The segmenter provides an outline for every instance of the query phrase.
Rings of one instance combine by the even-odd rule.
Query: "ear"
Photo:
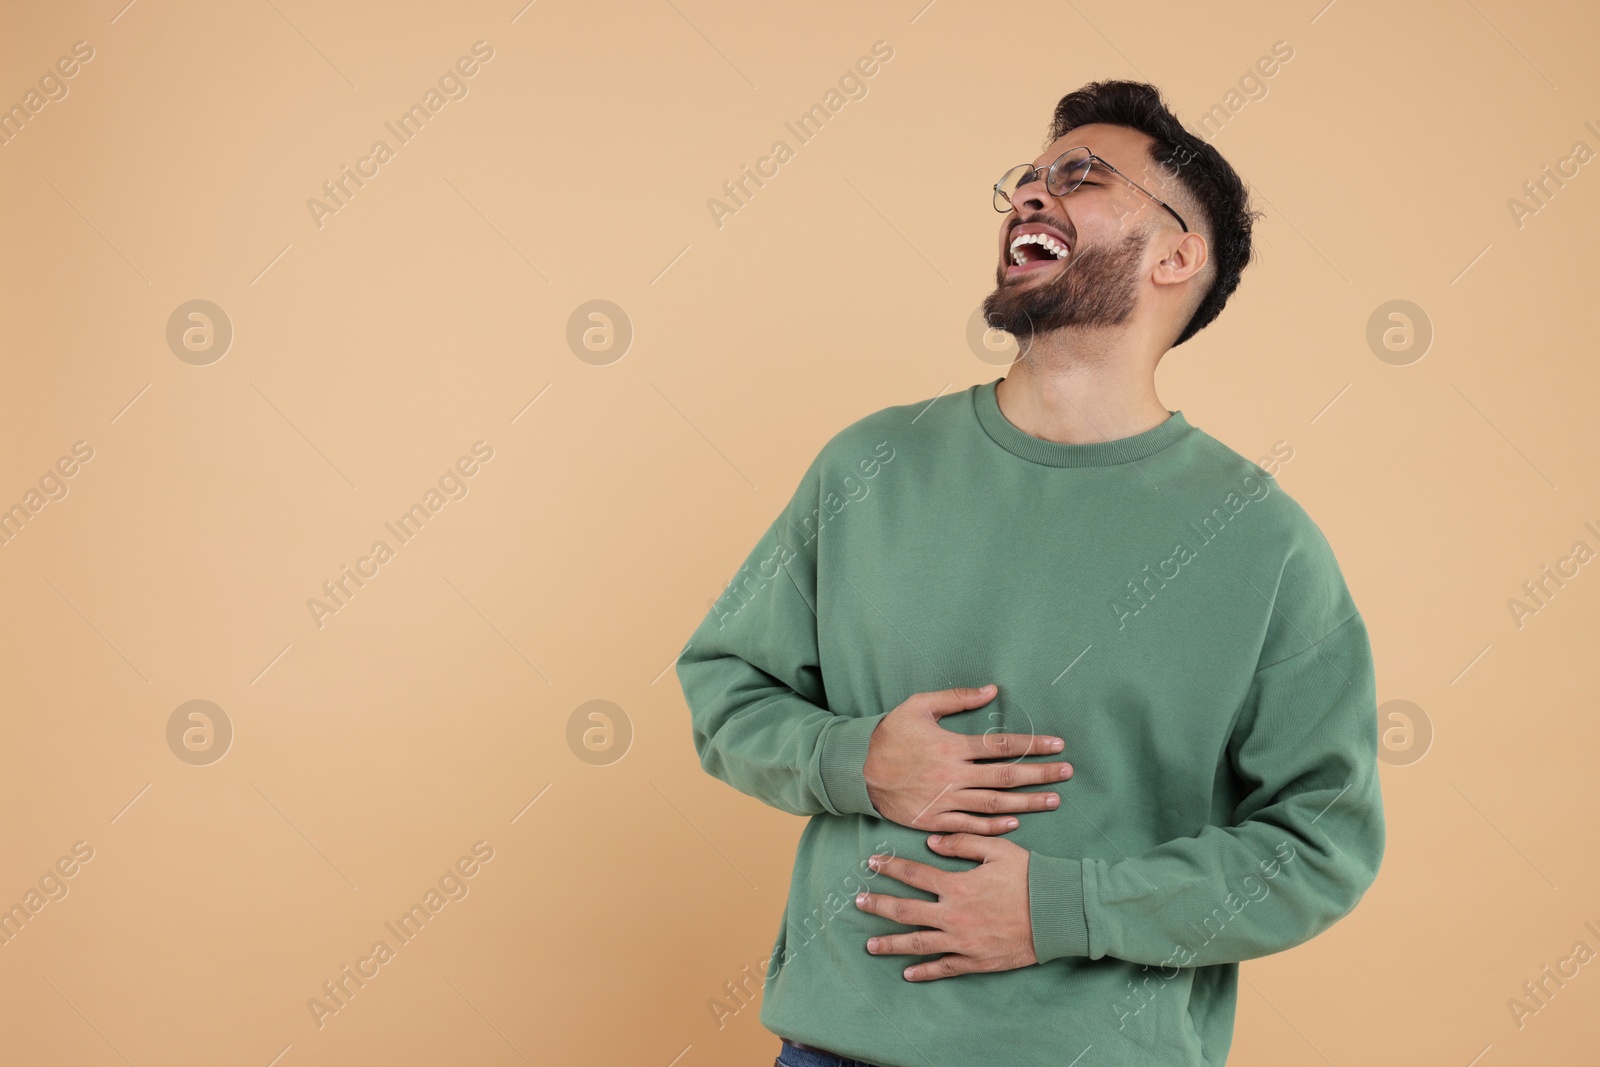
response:
[[[1158,285],[1170,285],[1182,283],[1197,275],[1209,260],[1207,243],[1202,235],[1193,231],[1186,233],[1163,233],[1163,238],[1171,241],[1165,254],[1153,268],[1151,280]]]

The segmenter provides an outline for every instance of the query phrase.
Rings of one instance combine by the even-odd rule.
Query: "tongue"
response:
[[[1024,247],[1029,258],[1036,261],[1047,260],[1055,260],[1059,258],[1050,251],[1042,244],[1035,242],[1029,244]]]

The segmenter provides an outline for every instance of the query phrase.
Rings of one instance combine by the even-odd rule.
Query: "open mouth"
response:
[[[1007,275],[1042,269],[1047,266],[1065,262],[1070,256],[1071,250],[1069,245],[1059,237],[1049,232],[1034,231],[1018,233],[1013,237],[1009,246],[1010,263],[1007,268]]]

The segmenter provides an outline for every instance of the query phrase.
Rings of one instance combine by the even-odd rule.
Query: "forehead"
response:
[[[1068,149],[1083,146],[1136,180],[1156,174],[1150,158],[1149,149],[1152,139],[1147,135],[1126,127],[1095,123],[1077,127],[1049,145],[1034,161],[1036,165],[1047,166]]]

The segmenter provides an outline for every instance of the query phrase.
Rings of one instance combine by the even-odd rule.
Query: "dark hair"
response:
[[[1252,226],[1261,213],[1250,208],[1246,186],[1230,165],[1213,146],[1188,131],[1165,105],[1157,88],[1142,82],[1111,80],[1090,83],[1062,98],[1056,107],[1046,146],[1080,126],[1096,123],[1128,127],[1151,137],[1150,155],[1158,168],[1176,180],[1198,202],[1210,232],[1209,255],[1215,270],[1212,284],[1172,346],[1180,345],[1215,319],[1239,283],[1241,274],[1252,258]]]

